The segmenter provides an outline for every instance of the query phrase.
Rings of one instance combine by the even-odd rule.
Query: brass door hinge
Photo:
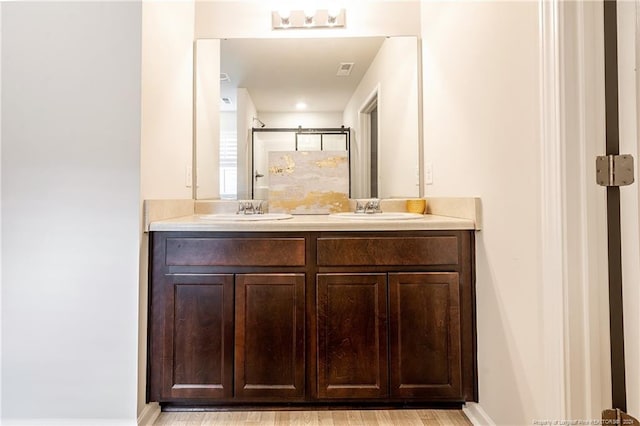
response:
[[[599,186],[626,186],[632,184],[634,181],[634,160],[632,155],[608,155],[606,156],[598,156],[596,159],[596,180]]]

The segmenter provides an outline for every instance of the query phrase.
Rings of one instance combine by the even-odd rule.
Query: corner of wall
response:
[[[137,407],[138,421],[148,419],[151,405],[145,403],[146,379],[148,281],[148,236],[146,232],[148,222],[172,215],[180,215],[184,210],[193,212],[193,193],[192,184],[187,184],[187,169],[193,165],[193,63],[195,24],[195,2],[142,2],[142,112],[140,157],[140,202],[154,199],[155,211],[160,216],[154,216],[146,202],[140,222],[138,333],[138,372]],[[179,200],[178,211],[168,199]]]

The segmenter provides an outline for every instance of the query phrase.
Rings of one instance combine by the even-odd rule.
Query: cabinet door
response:
[[[163,394],[171,399],[188,398],[192,399],[203,398],[227,398],[232,396],[233,362],[233,275],[228,275],[172,276],[165,288],[166,309],[165,314],[164,353],[162,378],[163,382]]]
[[[387,325],[387,293],[386,274],[317,274],[318,382],[318,394],[320,398],[370,398],[383,397],[388,394]]]
[[[236,278],[236,342],[235,397],[304,397],[304,376],[305,372],[304,353],[304,324],[305,301],[304,292],[305,274],[238,274]]]
[[[422,398],[462,399],[460,337],[459,275],[455,273],[389,273],[390,295],[390,365],[391,397]]]

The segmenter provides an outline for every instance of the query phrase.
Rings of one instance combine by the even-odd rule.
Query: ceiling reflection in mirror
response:
[[[375,196],[385,198],[419,196],[418,73],[418,46],[416,37],[352,37],[348,38],[254,39],[197,40],[196,45],[196,133],[195,142],[197,179],[196,198],[250,198],[255,185],[259,185],[254,176],[264,174],[256,169],[253,157],[265,157],[254,152],[269,146],[255,137],[252,128],[285,129],[349,128],[351,132],[350,155],[350,190],[352,198]],[[288,147],[284,138],[277,146],[282,150],[295,150],[295,143]],[[271,139],[278,137],[276,132],[268,134]],[[291,137],[291,132],[282,132],[283,137]],[[261,197],[268,198],[267,191],[261,191]]]
[[[237,103],[233,103],[238,87],[248,89],[258,112],[285,112],[296,111],[296,105],[303,101],[306,105],[306,111],[315,112],[342,112],[385,40],[381,37],[363,37],[358,38],[288,39],[229,39],[221,41],[221,73],[228,75],[228,81],[221,80],[221,96],[231,99],[232,104],[223,104],[222,110],[235,110]],[[340,66],[351,68],[339,75]]]

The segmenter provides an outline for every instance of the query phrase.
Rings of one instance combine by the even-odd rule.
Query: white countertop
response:
[[[329,215],[297,215],[290,219],[267,221],[238,222],[234,221],[215,221],[202,219],[200,215],[190,215],[162,220],[152,221],[149,226],[149,231],[219,231],[267,232],[326,231],[392,231],[415,230],[475,230],[476,226],[473,220],[452,217],[426,214],[423,218],[404,220],[390,220],[386,219],[378,220],[354,220],[334,218]]]

